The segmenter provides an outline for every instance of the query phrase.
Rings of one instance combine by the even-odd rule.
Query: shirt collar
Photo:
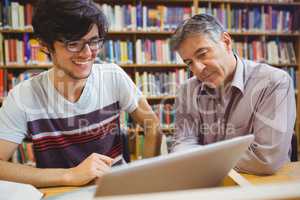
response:
[[[245,68],[244,70],[244,65],[240,58],[235,54],[234,55],[235,57],[237,62],[235,72],[233,79],[231,83],[231,86],[235,87],[240,90],[241,93],[244,94],[244,72]]]

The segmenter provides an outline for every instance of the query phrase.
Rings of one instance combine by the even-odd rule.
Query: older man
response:
[[[179,54],[185,63],[193,73],[194,77],[188,80],[180,89],[175,102],[176,108],[176,126],[175,141],[172,151],[185,149],[197,145],[203,145],[243,135],[254,134],[255,139],[235,168],[242,172],[258,174],[271,174],[275,172],[285,163],[289,161],[289,154],[296,115],[295,108],[295,96],[293,82],[287,73],[279,69],[274,68],[268,65],[243,59],[233,52],[232,46],[233,42],[230,36],[215,18],[206,14],[196,15],[180,24],[172,38],[172,46]]]

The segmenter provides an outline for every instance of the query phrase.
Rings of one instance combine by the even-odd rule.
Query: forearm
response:
[[[248,173],[251,174],[264,175],[268,175],[273,174],[279,169],[287,162],[289,162],[289,157],[288,153],[289,149],[290,146],[288,140],[287,142],[283,142],[273,146],[265,146],[257,144],[251,145],[252,147],[248,149],[241,159],[239,161],[236,166],[236,169],[240,172]]]
[[[136,122],[144,128],[145,139],[144,148],[144,157],[151,157],[159,155],[160,151],[161,137],[161,132],[159,124],[159,120],[144,97],[139,100],[139,104],[135,111],[131,113],[131,116],[134,120]]]
[[[159,123],[157,119],[151,119],[153,120],[148,120],[144,123],[145,137],[144,150],[144,154],[143,156],[147,158],[148,157],[152,157],[156,156],[160,154],[161,135],[161,129],[160,131]]]
[[[2,180],[6,180],[16,182],[25,183],[33,185],[37,187],[47,187],[51,186],[68,185],[68,169],[41,169],[28,166],[9,162],[0,160],[0,179]]]

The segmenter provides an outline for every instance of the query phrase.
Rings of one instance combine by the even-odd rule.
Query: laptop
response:
[[[223,180],[228,173],[236,164],[254,139],[254,135],[247,135],[207,145],[196,147],[183,151],[177,152],[162,156],[136,161],[127,165],[113,168],[109,173],[105,175],[97,182],[96,197],[103,196],[119,195],[145,193],[161,192],[179,190],[212,187],[218,186]]]

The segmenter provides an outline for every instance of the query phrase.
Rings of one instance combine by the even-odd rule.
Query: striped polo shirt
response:
[[[17,85],[8,95],[0,110],[0,139],[17,143],[21,143],[25,137],[30,138],[33,144],[37,167],[42,168],[66,168],[73,167],[77,165],[94,152],[106,155],[114,158],[122,154],[122,145],[121,140],[119,114],[121,110],[131,113],[136,109],[141,94],[127,74],[118,66],[114,64],[94,64],[92,71],[87,81],[84,89],[78,101],[74,103],[70,102],[58,93],[49,79],[49,70]]]

